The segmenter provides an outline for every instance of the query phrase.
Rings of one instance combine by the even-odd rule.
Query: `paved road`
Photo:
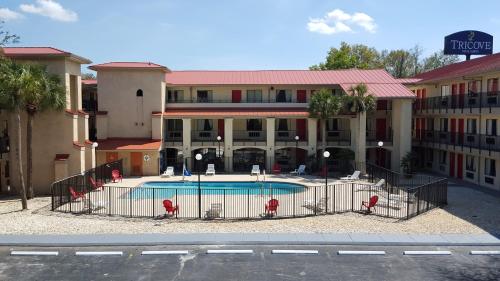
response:
[[[21,247],[0,247],[0,280],[155,280],[256,280],[260,281],[269,280],[434,280],[500,280],[500,255],[470,255],[470,250],[500,250],[498,246],[439,247],[425,246],[299,246],[254,246],[248,245],[240,246],[159,246],[143,247],[119,246],[109,247],[61,248],[39,247],[35,248]],[[450,251],[452,255],[440,256],[416,256],[402,255],[406,250],[443,250]],[[11,250],[34,251],[57,251],[59,256],[11,256]],[[145,250],[189,250],[188,255],[166,255],[146,256],[140,254]],[[272,249],[283,249],[318,250],[320,254],[302,255],[272,254]],[[123,251],[123,256],[75,256],[76,251]],[[247,249],[254,251],[250,254],[207,254],[208,249]],[[352,250],[385,251],[386,255],[339,255],[337,251],[350,251]]]

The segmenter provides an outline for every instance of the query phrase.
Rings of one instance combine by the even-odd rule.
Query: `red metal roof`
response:
[[[88,85],[97,85],[97,80],[93,79],[84,79],[80,81],[83,83],[81,84]]]
[[[168,84],[175,85],[329,85],[343,83],[399,83],[391,75],[384,70],[380,69],[374,70],[365,70],[352,69],[348,70],[322,71],[296,70],[269,70],[247,71],[176,71],[166,74],[166,80]]]
[[[170,72],[170,71],[167,67],[157,64],[149,62],[108,62],[110,63],[106,63],[89,66],[89,69],[95,70],[110,69],[158,69],[166,72]]]
[[[397,78],[399,79],[395,79],[399,82],[403,84],[413,84],[418,82],[422,79],[416,78]]]
[[[255,117],[303,117],[305,118],[309,116],[309,114],[306,108],[302,109],[292,108],[264,108],[260,109],[256,108],[241,108],[237,109],[229,108],[193,108],[173,109],[169,109],[162,114],[167,117],[232,117],[236,116]],[[153,113],[154,116],[161,116],[162,113]]]
[[[422,79],[417,83],[421,84],[438,81],[442,80],[474,75],[494,71],[500,71],[500,53],[495,54],[481,57],[449,65],[426,72],[418,75],[413,78]]]
[[[161,140],[146,139],[134,138],[110,138],[103,140],[97,140],[98,145],[97,150],[158,150],[161,145]]]
[[[405,97],[414,98],[415,94],[408,90],[396,79],[392,77],[389,73],[382,69],[368,70],[349,69],[349,70],[316,71],[302,70],[273,70],[251,71],[176,71],[166,74],[166,78],[167,84],[177,86],[206,85],[319,85],[338,85],[342,84],[349,85],[363,83],[367,84],[373,95],[380,98]]]
[[[401,84],[366,84],[368,89],[368,93],[378,98],[390,99],[393,98],[416,98],[415,93],[411,92],[408,88]],[[357,85],[355,84],[339,84],[342,89],[347,93],[349,93],[350,88]]]
[[[87,64],[91,63],[91,61],[87,59],[65,51],[51,47],[5,47],[0,49],[2,49],[5,56],[14,58],[19,57],[36,57],[55,56],[68,57],[75,60],[80,63]]]

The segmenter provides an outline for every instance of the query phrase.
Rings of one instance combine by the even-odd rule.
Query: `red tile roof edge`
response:
[[[166,73],[171,73],[170,69],[165,66],[150,62],[126,62],[123,61],[119,62],[110,62],[99,64],[92,65],[88,67],[90,69],[96,71],[106,69],[153,69],[151,70],[157,69],[162,71]]]
[[[67,57],[76,61],[82,64],[89,64],[93,62],[88,59],[66,51],[52,47],[42,47],[36,46],[38,47],[4,47],[0,49],[5,56],[14,58],[19,57],[26,57],[30,58],[43,57],[48,57],[52,56],[57,57]],[[32,49],[30,50],[39,49],[41,53],[24,52],[24,53],[20,51],[24,49]],[[46,51],[44,54],[43,50],[51,50],[56,52],[50,52]]]

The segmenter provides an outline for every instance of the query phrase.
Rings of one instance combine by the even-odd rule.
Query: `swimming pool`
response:
[[[304,191],[305,189],[304,185],[282,182],[201,182],[201,191],[202,195],[267,195],[271,194],[276,195],[291,194]],[[129,196],[133,199],[169,198],[181,195],[198,195],[198,182],[163,182],[155,181],[153,182],[146,182],[137,188],[130,192]]]

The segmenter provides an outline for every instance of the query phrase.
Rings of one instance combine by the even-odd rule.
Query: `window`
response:
[[[440,118],[440,131],[443,132],[448,132],[448,119],[446,118]]]
[[[247,102],[262,102],[262,90],[247,90]]]
[[[278,129],[276,130],[281,131],[287,131],[289,130],[288,121],[287,119],[278,119]]]
[[[467,119],[467,133],[470,134],[476,134],[477,130],[476,123],[477,122],[476,119]]]
[[[497,120],[495,119],[486,119],[486,135],[491,136],[497,136]]]
[[[183,90],[168,90],[167,93],[167,102],[176,102],[181,101],[183,100],[184,92]]]
[[[251,119],[247,120],[247,130],[250,131],[261,131],[262,129],[262,120],[258,119]]]
[[[142,89],[138,89],[136,92],[136,96],[139,97],[143,97],[143,90]]]
[[[481,92],[481,80],[475,80],[468,82],[469,95],[473,95]]]
[[[487,79],[487,89],[488,93],[492,93],[495,94],[499,91],[498,84],[498,78]]]
[[[475,164],[475,157],[470,155],[466,155],[466,170],[469,171],[475,172],[476,171]]]
[[[210,90],[198,90],[197,93],[197,102],[204,103],[206,103],[212,101],[212,91]]]
[[[485,162],[485,176],[496,177],[496,168],[495,164],[496,164],[494,159],[487,159],[486,157]]]
[[[197,120],[197,129],[200,131],[211,131],[213,128],[213,120],[207,119],[201,119]]]
[[[167,119],[167,129],[173,131],[182,131],[183,127],[182,120],[180,119]]]
[[[287,103],[291,102],[292,95],[291,90],[277,90],[276,93],[276,102],[287,102]]]
[[[441,95],[442,97],[449,96],[450,94],[450,89],[449,85],[442,85],[441,88]]]
[[[440,152],[440,164],[445,165],[447,162],[447,152],[442,150]]]

